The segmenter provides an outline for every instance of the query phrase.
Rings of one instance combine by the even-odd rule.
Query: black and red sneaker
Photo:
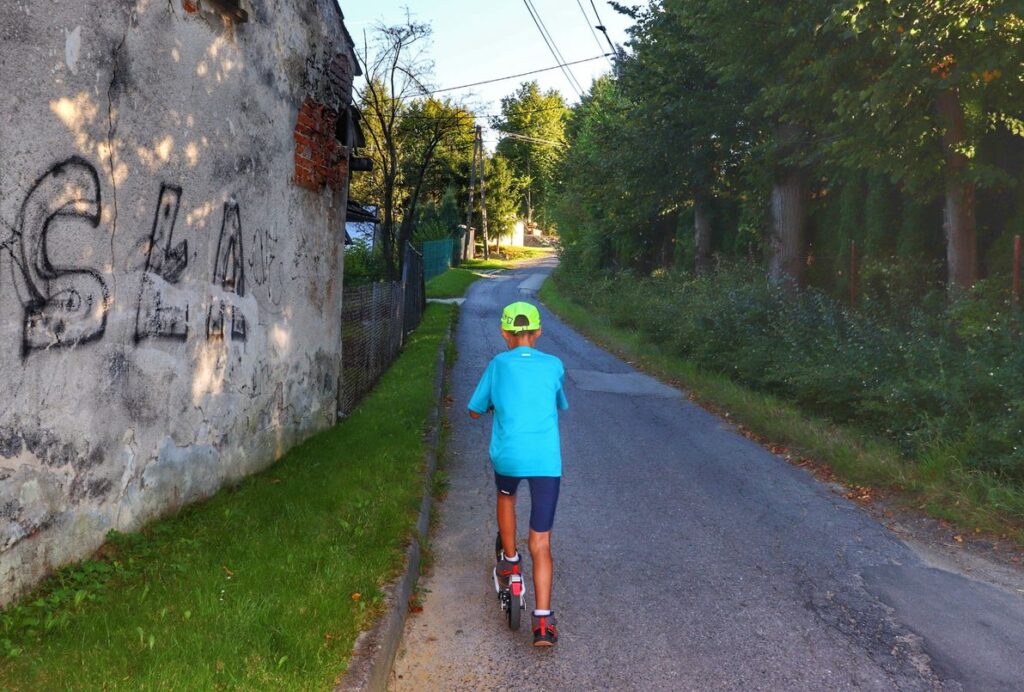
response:
[[[514,562],[507,560],[502,553],[496,564],[493,572],[495,588],[498,592],[509,589],[512,575],[521,575],[521,558]]]
[[[557,643],[558,637],[556,625],[557,621],[552,611],[551,615],[532,615],[533,631],[533,645],[539,647],[550,647]]]

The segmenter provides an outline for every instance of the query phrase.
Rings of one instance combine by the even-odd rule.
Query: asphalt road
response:
[[[450,486],[433,543],[434,567],[424,584],[423,612],[410,617],[391,681],[395,690],[467,689],[625,690],[1024,689],[1024,595],[957,573],[936,568],[861,509],[802,470],[785,463],[681,395],[585,340],[542,308],[544,333],[537,347],[560,357],[566,366],[570,410],[562,415],[564,478],[553,535],[555,574],[553,604],[560,623],[560,642],[553,650],[532,648],[528,627],[511,633],[500,616],[490,576],[495,531],[493,480],[487,455],[490,420],[472,421],[465,413],[466,402],[489,359],[504,346],[497,329],[500,310],[508,302],[531,297],[554,262],[547,260],[473,285],[463,306],[457,336],[459,355],[452,378]],[[519,496],[520,530],[525,533],[529,499],[525,485]]]

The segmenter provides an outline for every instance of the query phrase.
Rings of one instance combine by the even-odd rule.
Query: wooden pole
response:
[[[466,233],[463,240],[464,246],[463,257],[466,259],[473,259],[475,252],[475,234],[473,230],[473,220],[474,200],[477,153],[478,142],[476,138],[474,142],[473,157],[470,172],[470,183],[468,195],[468,204],[466,214]]]
[[[484,259],[490,259],[489,247],[488,224],[486,202],[485,161],[482,140],[482,126],[477,126],[477,137],[480,143],[480,193],[481,215],[481,226],[483,235],[484,249]]]
[[[1013,300],[1014,304],[1020,304],[1021,286],[1021,237],[1019,234],[1014,236],[1013,255],[1013,279],[1012,286]]]
[[[857,302],[857,275],[858,269],[856,247],[855,240],[850,240],[850,303],[851,307],[855,307]]]

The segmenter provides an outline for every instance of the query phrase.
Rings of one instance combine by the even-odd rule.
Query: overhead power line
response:
[[[548,28],[541,15],[539,10],[532,0],[527,0],[530,6],[533,10],[534,15],[539,23],[540,27],[547,36],[558,57],[559,62],[566,62],[565,58],[558,46],[552,33]],[[571,68],[566,68],[582,97],[582,93],[586,91]]]
[[[509,80],[553,70],[573,65],[580,64],[604,58],[610,55],[608,52],[600,55],[575,61],[557,64],[553,66],[516,74],[470,83],[456,86],[441,88],[426,92],[429,95],[449,91],[483,85],[501,81]]]
[[[523,0],[528,12],[541,35],[543,40],[557,63],[564,66],[566,62],[559,52],[543,27],[538,15],[529,0]],[[583,91],[580,86],[576,83],[572,74],[567,67],[562,67],[562,71],[573,90],[577,92],[577,97],[581,99]]]
[[[594,0],[590,0],[590,4],[599,23],[595,28],[602,32],[613,54],[619,53],[610,38],[606,27],[601,19]]]
[[[553,140],[544,139],[498,129],[498,131],[503,133],[505,137],[535,143],[547,144],[564,147],[567,143]]]
[[[577,5],[581,12],[587,25],[589,30],[597,45],[598,49],[603,51],[603,47],[597,34],[594,30],[594,26],[591,22],[590,18],[587,14],[581,0],[576,0]],[[609,65],[613,65],[612,60],[608,58]]]

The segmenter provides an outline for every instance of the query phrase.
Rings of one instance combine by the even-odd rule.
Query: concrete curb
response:
[[[451,324],[440,344],[434,388],[436,404],[427,421],[426,452],[423,484],[424,492],[414,536],[406,552],[404,570],[400,577],[385,588],[384,613],[372,628],[361,633],[355,642],[347,670],[339,677],[334,692],[376,691],[385,690],[401,640],[408,611],[408,603],[418,579],[423,546],[428,538],[431,507],[433,503],[431,480],[436,467],[444,380],[447,373],[446,351],[453,334]]]

